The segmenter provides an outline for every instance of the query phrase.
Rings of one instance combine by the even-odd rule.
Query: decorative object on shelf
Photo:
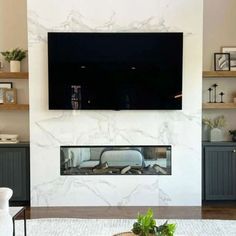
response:
[[[236,46],[225,46],[221,47],[221,49],[222,53],[229,53],[230,55],[230,70],[232,71],[236,71]]]
[[[229,130],[229,132],[232,137],[232,141],[235,142],[236,142],[236,130]]]
[[[20,63],[26,56],[27,50],[24,50],[20,48],[16,48],[10,51],[1,52],[1,53],[5,58],[6,61],[10,63],[10,71],[13,72],[20,72],[21,68],[20,67],[21,64]]]
[[[17,102],[16,89],[12,88],[13,89],[4,89],[3,92],[3,103],[6,104],[16,104]]]
[[[217,117],[213,119],[204,118],[203,120],[203,124],[207,125],[210,129],[210,141],[212,142],[219,141],[223,141],[223,133],[222,128],[225,127],[226,121],[224,115]]]
[[[230,71],[230,53],[214,53],[214,70],[217,71]]]
[[[212,90],[214,89],[210,88],[208,89],[209,93],[209,103],[213,102],[212,101]]]
[[[209,99],[208,103],[218,103],[217,100],[217,90],[218,84],[213,84],[212,87],[208,88],[209,95]],[[218,94],[222,97],[220,99],[220,103],[224,103],[223,100],[223,95],[224,95],[226,94],[222,92]],[[214,90],[214,96],[212,100],[212,92]],[[214,89],[212,89],[213,86]]]
[[[10,63],[10,71],[13,72],[20,72],[21,70],[21,66],[20,61],[15,60],[11,60]]]
[[[223,100],[223,96],[226,95],[222,92],[218,94],[221,96],[221,100],[220,103],[224,103]]]
[[[132,232],[128,232],[120,233],[112,236],[130,236],[134,235],[145,236],[156,236],[160,235],[167,236],[173,236],[176,229],[176,224],[168,224],[168,221],[165,221],[165,223],[161,225],[157,226],[156,224],[156,220],[154,218],[152,209],[149,209],[145,215],[138,214],[137,219],[137,220],[133,225]]]
[[[11,89],[12,87],[12,82],[0,82],[0,104],[3,103],[4,89]]]
[[[219,86],[217,84],[213,84],[212,86],[214,89],[214,103],[217,103],[216,94],[216,88]]]
[[[212,128],[210,131],[210,141],[212,142],[216,142],[223,141],[223,134],[221,129],[219,128]]]
[[[0,134],[0,144],[15,143],[19,143],[19,135],[15,134]]]

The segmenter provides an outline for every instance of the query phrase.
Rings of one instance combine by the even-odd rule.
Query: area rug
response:
[[[111,236],[120,232],[129,231],[132,227],[134,220],[122,219],[87,219],[53,218],[48,219],[39,219],[27,220],[27,236]],[[232,236],[236,235],[236,220],[176,220],[172,219],[174,220],[169,220],[169,223],[176,223],[177,225],[176,236]],[[16,236],[23,236],[23,221],[19,219],[16,223]],[[164,220],[157,220],[157,223],[160,224],[164,222]]]

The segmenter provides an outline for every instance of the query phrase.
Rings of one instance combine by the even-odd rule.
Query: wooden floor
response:
[[[47,218],[99,218],[103,219],[108,218],[125,218],[130,219],[136,218],[138,212],[142,213],[146,212],[149,207],[138,207],[133,207],[35,207],[27,208],[26,215],[28,219]],[[151,207],[153,210],[156,218],[165,219],[221,219],[236,220],[236,201],[232,202],[214,202],[204,203],[202,207]]]

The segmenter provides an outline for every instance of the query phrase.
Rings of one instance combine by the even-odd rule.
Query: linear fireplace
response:
[[[171,175],[171,146],[61,146],[60,151],[61,171],[61,175]]]

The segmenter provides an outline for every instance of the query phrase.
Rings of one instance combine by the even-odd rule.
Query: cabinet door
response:
[[[236,155],[235,150],[236,152],[236,147],[205,147],[205,200],[236,200]]]
[[[14,201],[29,201],[29,149],[27,148],[17,148],[12,147],[8,148],[2,148],[1,146],[0,151],[0,186],[8,187],[12,189],[13,191],[13,197],[9,200]]]

